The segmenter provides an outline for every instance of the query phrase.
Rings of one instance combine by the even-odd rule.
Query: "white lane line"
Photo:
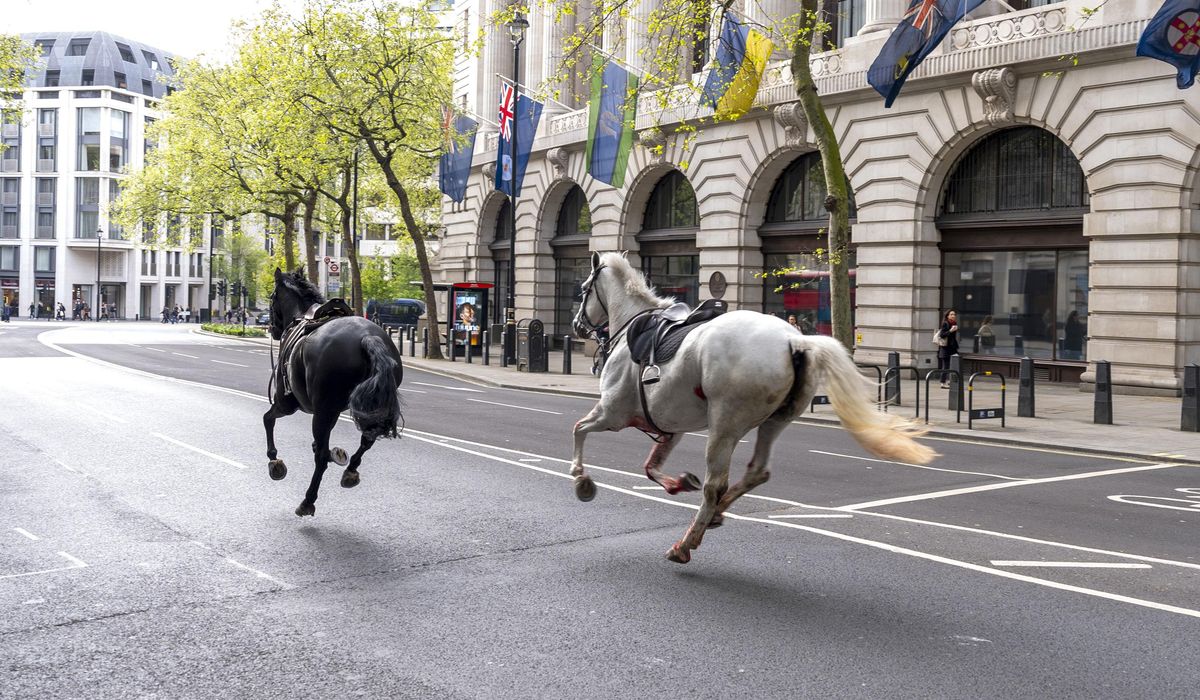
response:
[[[662,490],[661,486],[656,485],[654,486],[633,486],[632,488],[635,490],[652,490],[656,491],[658,490]]]
[[[212,359],[211,362],[233,366],[248,368],[249,366],[242,364],[224,361]]]
[[[180,441],[160,433],[151,433],[155,436],[189,450],[243,470],[248,470],[249,467],[238,462],[226,458]]]
[[[409,389],[410,388],[399,387],[399,391],[410,393],[424,394],[428,394],[429,392],[421,390]]]
[[[78,471],[60,460],[56,459],[55,458],[54,462],[66,470],[73,473],[79,473]]]
[[[1053,477],[1041,478],[982,485],[893,498],[842,506],[838,510],[853,511],[902,503],[940,498],[1021,486],[1034,485],[1131,473],[1135,472],[1173,468],[1184,466],[1179,464],[1167,463],[1083,473]]]
[[[283,588],[290,589],[295,588],[292,585],[273,577],[266,573],[241,563],[228,556],[223,559],[230,564],[253,574],[257,577],[271,582]]]
[[[11,529],[32,541],[36,541],[40,540],[40,538],[28,531],[22,528],[14,527]]]
[[[810,514],[792,514],[770,515],[766,516],[770,519],[794,519],[817,518],[854,518],[853,514],[845,513],[814,513]]]
[[[470,398],[469,397],[468,401],[505,407],[530,411],[558,415],[563,415],[562,413],[558,412],[521,406]]]
[[[186,357],[192,359],[200,359],[196,356],[190,355],[182,353],[172,351],[171,354],[179,356]]]
[[[486,393],[485,391],[474,389],[461,387],[457,387],[414,381],[413,384],[443,389],[452,391],[456,391],[474,393]]]
[[[135,345],[134,347],[138,347],[142,349],[162,353],[166,355],[167,351],[160,349],[151,347]]]
[[[874,458],[870,458],[854,455],[830,452],[819,450],[808,450],[812,453],[863,461],[889,464],[935,471],[981,476],[992,478],[1015,481],[1024,481],[1025,479],[1018,477],[1012,477],[989,473],[933,467],[928,466]]]
[[[1059,582],[981,565],[872,540],[786,521],[740,515],[726,512],[727,519],[761,523],[798,530],[884,551],[952,566],[963,569],[1041,586],[1192,617],[1200,619],[1200,610],[1191,609]],[[416,435],[410,435],[415,439],[473,455],[566,479],[573,478],[568,474],[559,472]],[[597,487],[652,501],[697,511],[698,506],[683,502],[671,500],[595,481]]]
[[[692,432],[687,432],[683,434],[690,436],[693,436],[706,439],[709,437],[706,433]],[[744,439],[739,439],[737,443],[747,443],[748,441]]]
[[[70,566],[54,568],[30,572],[26,572],[15,574],[0,575],[0,580],[25,577],[84,568],[88,566],[86,563],[66,553],[61,551],[56,553],[73,563]]]
[[[1111,562],[1080,562],[1062,561],[1058,562],[1042,561],[998,560],[994,560],[990,562],[993,566],[1016,567],[1067,568],[1101,568],[1124,569],[1151,569],[1152,565],[1141,563]]]
[[[539,458],[520,458],[519,461],[524,462],[530,462],[530,463],[543,461]]]

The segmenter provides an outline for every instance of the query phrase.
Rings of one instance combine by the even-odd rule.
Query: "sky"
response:
[[[268,0],[201,0],[197,1],[163,0],[117,0],[113,2],[98,0],[0,0],[0,32],[9,34],[44,31],[106,31],[184,57],[196,57],[203,53],[216,59],[225,54],[228,47],[231,22],[254,15],[269,5]]]

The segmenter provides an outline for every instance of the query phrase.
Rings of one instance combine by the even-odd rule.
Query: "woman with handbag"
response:
[[[938,346],[938,370],[946,370],[950,369],[950,358],[957,353],[959,348],[959,332],[956,311],[952,309],[945,312],[939,329],[935,334],[935,339]],[[949,388],[946,371],[941,373],[941,388]]]

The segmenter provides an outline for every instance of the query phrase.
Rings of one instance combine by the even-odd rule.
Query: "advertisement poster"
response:
[[[454,304],[454,339],[456,344],[463,345],[469,344],[478,347],[481,339],[481,323],[482,311],[480,294],[478,290],[464,289],[455,289]]]

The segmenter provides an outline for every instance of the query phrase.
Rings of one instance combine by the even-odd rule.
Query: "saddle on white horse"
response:
[[[643,385],[657,383],[661,376],[660,363],[664,364],[671,360],[689,333],[727,311],[727,304],[723,300],[711,299],[700,304],[695,310],[680,302],[639,317],[632,322],[627,332],[627,340],[632,360],[642,368],[641,381]]]

